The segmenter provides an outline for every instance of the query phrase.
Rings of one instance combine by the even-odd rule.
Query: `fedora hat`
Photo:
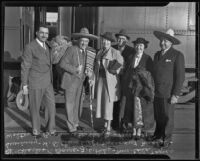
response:
[[[16,103],[18,108],[23,111],[27,109],[28,109],[29,104],[28,95],[24,95],[23,92],[23,90],[20,90],[16,97]]]
[[[127,37],[128,41],[130,38],[127,34],[126,30],[124,29],[122,29],[118,32],[120,33],[115,34],[116,37],[120,36],[124,36]]]
[[[105,32],[104,34],[100,34],[101,38],[102,36],[103,38],[108,40],[112,42],[115,42],[116,40],[112,33],[110,32]]]
[[[160,40],[164,38],[170,41],[171,42],[173,43],[171,44],[177,45],[181,43],[178,39],[174,37],[174,30],[172,29],[168,29],[166,32],[166,33],[158,31],[155,31],[153,32],[156,37]]]
[[[72,37],[77,38],[85,38],[94,39],[98,39],[98,36],[92,35],[94,34],[89,34],[89,30],[85,27],[81,28],[81,29],[79,33],[72,33]]]
[[[147,48],[147,44],[150,42],[148,41],[143,38],[138,38],[134,41],[131,42],[135,45],[136,44],[142,43],[143,45],[144,43],[145,48]]]

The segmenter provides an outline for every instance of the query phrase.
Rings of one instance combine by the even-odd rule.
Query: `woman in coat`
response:
[[[129,59],[128,66],[124,72],[122,80],[122,96],[120,112],[120,121],[122,121],[123,128],[129,131],[129,128],[132,132],[133,136],[137,139],[141,137],[142,130],[147,131],[153,127],[154,122],[153,111],[153,107],[154,87],[154,83],[151,75],[153,67],[153,62],[151,57],[144,53],[144,49],[147,48],[148,41],[143,38],[138,38],[133,42],[136,53]]]
[[[111,47],[111,43],[115,41],[115,39],[111,32],[107,32],[101,35],[102,41],[102,49],[98,52],[96,57],[95,72],[96,79],[97,85],[97,101],[96,118],[102,118],[105,120],[104,129],[105,135],[109,135],[110,134],[111,126],[111,122],[113,119],[113,102],[118,101],[120,96],[119,77],[118,75],[123,65],[124,60],[119,51]]]

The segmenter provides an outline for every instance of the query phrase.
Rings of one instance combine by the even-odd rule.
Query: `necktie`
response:
[[[162,49],[161,52],[159,55],[158,60],[160,60],[165,53],[164,49],[163,51]]]
[[[43,47],[46,51],[45,41],[43,44]]]

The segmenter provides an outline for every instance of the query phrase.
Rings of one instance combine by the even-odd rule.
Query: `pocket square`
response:
[[[172,61],[168,59],[167,58],[165,62],[170,62]]]

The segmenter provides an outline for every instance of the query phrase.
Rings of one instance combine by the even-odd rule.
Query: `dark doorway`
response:
[[[73,7],[72,12],[72,32],[80,32],[80,29],[83,27],[87,27],[91,35],[92,34],[97,35],[98,14],[98,10],[97,7]],[[90,40],[89,46],[96,48],[97,48],[97,41],[93,41],[95,40],[91,41]]]
[[[49,41],[58,34],[58,7],[35,7],[35,30],[37,30],[38,26],[42,23],[47,25],[49,29],[49,36],[48,41]]]

